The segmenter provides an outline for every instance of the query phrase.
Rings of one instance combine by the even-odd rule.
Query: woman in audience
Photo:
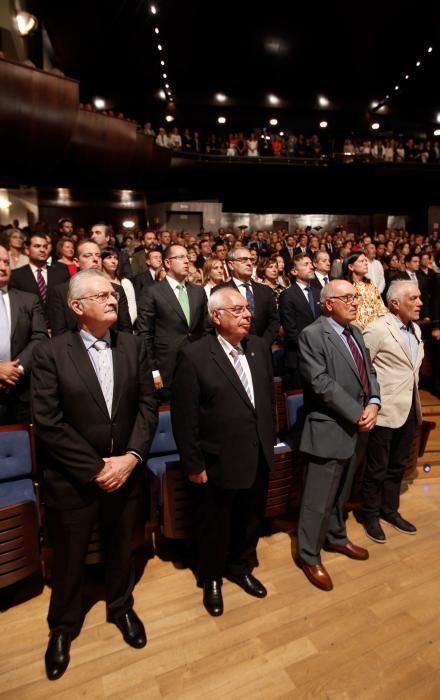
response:
[[[272,290],[277,306],[278,304],[279,297],[285,288],[278,282],[279,271],[276,257],[272,257],[270,258],[264,258],[258,263],[256,272],[258,279]]]
[[[196,267],[193,263],[189,263],[187,281],[198,286],[203,286],[203,275],[202,270]]]
[[[11,270],[26,266],[29,262],[28,256],[24,254],[24,237],[19,229],[10,229],[8,236],[8,246],[10,265]]]
[[[271,257],[276,260],[278,268],[278,276],[277,280],[278,284],[284,288],[284,289],[290,286],[290,281],[286,273],[285,268],[285,261],[283,256],[279,254],[276,254]]]
[[[113,247],[109,246],[103,248],[101,251],[102,269],[106,277],[111,280],[112,283],[121,285],[126,295],[127,299],[130,317],[133,324],[135,323],[137,316],[137,307],[135,293],[133,285],[130,280],[123,278],[122,280],[118,277],[117,273],[119,261],[119,252]]]
[[[402,274],[399,268],[399,257],[396,253],[392,253],[384,258],[385,276],[385,287],[382,295],[385,300],[386,294],[390,285],[393,280],[401,278]]]
[[[72,276],[78,271],[78,267],[75,261],[74,263],[75,250],[74,243],[69,239],[71,238],[63,237],[57,242],[56,248],[57,262],[63,264],[67,266],[70,276]]]
[[[355,288],[358,295],[358,306],[355,324],[362,330],[372,321],[386,313],[386,309],[376,284],[366,276],[368,269],[368,260],[365,254],[361,251],[356,251],[347,256],[344,260],[342,266],[342,278],[350,282]]]
[[[203,277],[205,281],[204,288],[206,294],[209,300],[212,289],[219,284],[223,282],[223,264],[219,259],[215,258],[208,258],[204,264],[203,269]]]

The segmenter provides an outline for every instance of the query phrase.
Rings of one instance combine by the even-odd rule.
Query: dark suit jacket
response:
[[[315,320],[308,302],[303,292],[295,281],[291,286],[281,294],[279,301],[279,308],[281,324],[284,329],[284,343],[285,351],[284,362],[286,369],[298,369],[298,339],[301,331]],[[320,292],[316,287],[312,287],[312,291],[318,316],[320,313],[320,306],[319,302]]]
[[[29,265],[13,270],[11,274],[10,287],[14,288],[36,295],[42,303],[35,277]],[[48,293],[58,285],[69,281],[70,277],[67,266],[62,264],[57,264],[47,267],[47,283]],[[47,310],[48,300],[46,305],[42,304],[44,313],[47,315]]]
[[[206,469],[209,478],[217,487],[238,489],[251,487],[255,479],[260,451],[269,467],[273,465],[273,447],[275,440],[272,366],[267,347],[261,338],[250,336],[242,342],[251,372],[255,399],[254,408],[235,370],[215,335],[211,333],[192,345],[185,347],[180,354],[173,384],[171,406],[173,431],[186,474],[198,473]]]
[[[152,277],[150,272],[147,268],[146,270],[135,275],[131,280],[134,288],[137,302],[139,303],[139,301],[143,295],[145,288],[153,284],[157,281]]]
[[[255,305],[255,311],[252,318],[250,333],[264,338],[269,349],[279,333],[280,325],[279,316],[273,292],[268,286],[251,281]],[[211,293],[221,288],[228,287],[237,290],[237,286],[232,278],[231,280],[216,286]]]
[[[147,286],[138,304],[137,330],[146,344],[152,370],[159,370],[165,388],[170,388],[172,381],[178,353],[184,345],[200,338],[209,326],[207,314],[207,301],[205,291],[200,287],[187,283],[187,288],[190,310],[190,322],[189,326],[175,293],[165,278],[162,282]]]
[[[301,437],[300,448],[303,452],[325,459],[348,459],[354,454],[358,437],[357,422],[370,398],[374,396],[381,398],[375,371],[361,333],[356,327],[351,326],[352,333],[362,353],[369,382],[369,396],[365,397],[359,373],[349,349],[338,335],[325,316],[321,316],[302,331],[299,337],[299,368],[304,381],[305,423]]]
[[[29,398],[29,380],[32,363],[32,354],[37,344],[48,336],[47,327],[42,307],[37,296],[17,289],[9,289],[9,296],[11,315],[11,360],[19,359],[25,373],[15,386],[7,395],[0,391],[0,401],[10,403],[15,401],[28,402]]]
[[[67,303],[68,283],[59,285],[50,291],[48,300],[47,309],[48,322],[52,332],[52,336],[57,336],[69,331],[73,331],[77,329],[77,323],[76,318],[70,309]],[[122,286],[112,283],[115,290],[119,292],[118,313],[118,320],[113,329],[123,332],[132,333],[133,329],[128,309],[128,304],[126,296]]]
[[[79,333],[69,332],[39,345],[34,354],[32,373],[32,398],[33,422],[37,437],[43,442],[48,454],[44,464],[45,493],[48,506],[58,510],[79,508],[93,502],[104,493],[93,481],[103,466],[103,457],[125,454],[131,448],[145,460],[155,431],[157,422],[157,403],[144,347],[140,339],[125,333],[111,333],[114,379],[113,408],[110,418],[98,379]],[[127,498],[137,490],[141,469],[136,467],[127,481],[116,493]]]

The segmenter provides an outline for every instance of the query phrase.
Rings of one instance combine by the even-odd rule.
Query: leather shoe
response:
[[[50,680],[56,680],[62,676],[66,670],[69,664],[70,658],[69,654],[71,642],[71,637],[69,633],[61,630],[54,630],[51,634],[45,656],[45,663],[47,678]]]
[[[303,571],[310,582],[315,586],[324,591],[329,591],[333,589],[333,583],[328,573],[322,564],[311,565],[297,559],[297,564]]]
[[[205,581],[203,585],[204,592],[203,597],[203,603],[205,608],[210,615],[215,617],[223,614],[223,601],[221,589],[222,583],[221,579],[217,580]]]
[[[248,594],[258,598],[263,598],[267,596],[267,591],[263,584],[251,574],[247,573],[248,574],[228,575],[227,577],[231,582],[235,583],[243,589]]]
[[[121,615],[117,616],[110,616],[107,620],[117,626],[121,633],[125,642],[132,647],[138,649],[142,648],[146,645],[147,641],[144,625],[133,609],[131,609]]]
[[[417,528],[413,524],[406,520],[397,512],[394,516],[381,516],[381,520],[390,525],[396,529],[404,534],[415,535],[417,532]]]
[[[331,552],[336,552],[344,555],[352,559],[359,560],[367,560],[369,557],[369,553],[366,549],[356,545],[349,541],[347,543],[339,545],[328,543],[324,544],[324,550]]]
[[[370,539],[377,543],[383,544],[386,543],[386,537],[384,532],[380,524],[378,519],[374,519],[376,520],[364,521],[363,524],[364,528],[367,535]]]

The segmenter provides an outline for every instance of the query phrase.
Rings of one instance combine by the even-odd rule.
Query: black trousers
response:
[[[362,514],[365,521],[378,519],[380,515],[389,516],[395,515],[399,508],[401,481],[408,462],[409,455],[416,428],[416,413],[413,405],[405,422],[400,428],[395,429],[377,426],[370,433],[367,455],[367,464],[362,487]]]
[[[81,624],[83,596],[84,562],[91,533],[95,524],[99,519],[105,554],[105,575],[107,614],[119,615],[132,608],[133,602],[132,593],[135,581],[134,568],[132,558],[132,538],[140,501],[135,497],[121,496],[116,492],[111,494],[102,494],[96,502],[89,506],[73,510],[51,510],[48,514],[49,538],[54,550],[52,592],[48,615],[49,629],[65,629],[73,634],[78,631]]]
[[[205,484],[195,485],[194,490],[196,494],[196,533],[198,549],[198,574],[200,582],[221,579],[223,575],[250,573],[261,530],[268,489],[268,468],[261,458],[253,486],[247,489],[220,489],[209,481]]]

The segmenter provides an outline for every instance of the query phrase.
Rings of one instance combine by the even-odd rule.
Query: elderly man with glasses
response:
[[[346,280],[334,280],[322,288],[320,299],[323,314],[302,331],[299,337],[299,365],[304,384],[305,422],[299,447],[308,457],[298,527],[297,563],[311,583],[322,590],[328,591],[333,588],[333,583],[321,560],[321,550],[336,552],[356,560],[368,559],[368,551],[352,543],[348,540],[344,516],[344,506],[350,493],[354,475],[365,454],[369,432],[375,426],[380,403],[379,387],[374,369],[360,331],[352,324],[356,318],[358,299],[355,288]]]
[[[213,292],[209,300],[208,309],[215,332],[184,348],[179,359],[173,384],[171,407],[173,429],[183,468],[192,484],[196,501],[196,530],[198,549],[198,585],[204,589],[203,600],[206,609],[213,617],[223,613],[222,580],[223,575],[242,588],[247,594],[260,598],[266,597],[266,589],[252,574],[267,492],[268,474],[273,462],[273,447],[275,438],[272,371],[270,357],[263,339],[250,335],[251,315],[247,301],[236,289],[224,288]]]
[[[145,629],[133,609],[133,591],[135,580],[131,551],[133,531],[137,517],[142,486],[142,464],[146,458],[157,424],[157,405],[146,353],[142,341],[132,335],[111,330],[117,318],[118,293],[100,270],[88,269],[76,274],[69,283],[68,304],[77,319],[78,332],[69,331],[40,345],[34,353],[32,377],[32,403],[34,430],[45,448],[44,479],[49,537],[54,550],[52,589],[48,618],[50,637],[45,659],[47,676],[51,680],[59,679],[68,666],[71,640],[78,634],[82,623],[84,562],[92,529],[98,519],[105,550],[106,594],[107,619],[118,627],[126,643],[136,649],[146,645]]]

